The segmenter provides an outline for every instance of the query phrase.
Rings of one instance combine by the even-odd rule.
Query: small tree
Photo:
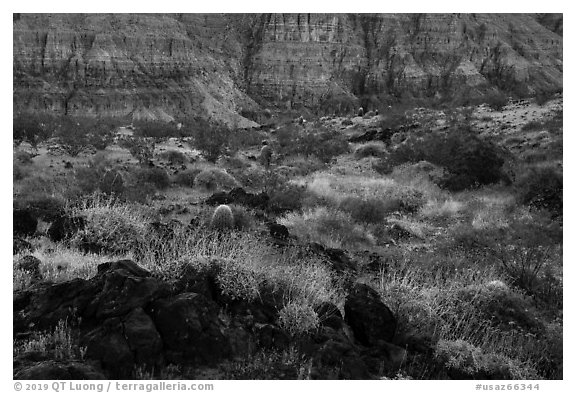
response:
[[[193,142],[190,147],[200,150],[204,157],[210,162],[214,162],[228,149],[229,145],[231,131],[226,126],[217,124],[210,124],[204,121],[204,126],[196,128],[193,138]]]
[[[133,157],[137,159],[140,164],[143,165],[149,164],[154,156],[155,144],[154,140],[146,138],[134,137],[130,137],[121,140],[120,146],[127,149]]]

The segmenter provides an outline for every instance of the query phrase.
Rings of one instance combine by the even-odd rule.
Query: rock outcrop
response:
[[[365,286],[356,287],[347,300],[345,319],[333,303],[321,303],[316,310],[322,325],[308,335],[293,336],[281,327],[278,321],[278,310],[283,306],[283,295],[263,289],[260,298],[253,301],[233,299],[223,293],[216,284],[217,265],[209,265],[204,272],[186,268],[178,282],[169,283],[153,276],[132,261],[120,260],[99,265],[97,274],[89,280],[78,279],[60,283],[41,282],[14,293],[13,306],[15,346],[19,347],[19,342],[45,331],[53,331],[65,321],[72,331],[68,337],[85,349],[82,360],[63,358],[51,359],[48,352],[22,351],[14,358],[14,375],[20,379],[99,379],[104,377],[118,379],[133,377],[135,370],[154,372],[169,364],[218,367],[223,361],[248,358],[259,350],[285,350],[292,345],[308,357],[317,359],[312,373],[322,379],[333,367],[341,367],[342,378],[369,378],[378,374],[382,364],[397,368],[406,351],[386,341],[392,338],[395,327],[395,319],[373,290]],[[283,378],[296,378],[295,374]]]
[[[165,120],[191,115],[213,118],[242,127],[256,125],[238,113],[258,113],[258,104],[283,108],[304,106],[327,112],[351,112],[361,106],[369,110],[380,100],[389,96],[423,96],[467,94],[495,87],[526,92],[562,89],[563,67],[562,15],[540,14],[252,14],[245,15],[183,14],[15,14],[13,25],[14,111],[42,111],[73,115],[82,114]]]

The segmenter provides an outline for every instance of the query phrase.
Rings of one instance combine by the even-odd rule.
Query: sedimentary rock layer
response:
[[[231,124],[249,124],[238,112],[255,110],[259,106],[306,107],[324,110],[348,110],[357,104],[374,105],[387,97],[450,95],[494,88],[531,93],[542,90],[557,90],[562,88],[563,58],[562,15],[522,14],[261,14],[237,15],[203,14],[55,14],[14,14],[13,27],[14,111],[46,111],[72,115],[87,114],[168,120],[188,115],[217,118]]]

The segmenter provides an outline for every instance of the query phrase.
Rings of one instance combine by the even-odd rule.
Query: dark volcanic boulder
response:
[[[209,205],[214,206],[225,204],[233,204],[231,203],[242,205],[256,209],[264,210],[268,207],[269,197],[266,193],[254,194],[248,193],[242,188],[235,188],[228,193],[224,192],[219,192],[215,193],[204,202]]]
[[[351,260],[346,251],[341,249],[331,248],[326,247],[319,243],[310,243],[308,246],[311,252],[324,256],[328,261],[333,269],[337,272],[341,273],[346,272],[355,272],[356,268],[355,263]]]
[[[356,284],[351,290],[346,299],[344,307],[345,311],[345,320],[351,328],[354,333],[355,338],[361,343],[368,346],[376,345],[379,340],[391,341],[395,333],[397,322],[391,311],[381,300],[377,292],[372,288],[364,284]]]
[[[286,226],[272,222],[267,225],[269,229],[270,236],[275,239],[281,240],[285,240],[289,238],[290,236],[289,230]]]
[[[59,242],[66,239],[71,238],[75,233],[84,228],[86,223],[84,217],[73,217],[64,216],[56,218],[52,223],[50,227],[47,232],[48,237],[55,242]]]
[[[144,307],[155,299],[162,296],[168,291],[166,287],[159,282],[156,278],[151,277],[150,273],[130,260],[120,260],[122,261],[104,263],[98,266],[98,274],[93,280],[102,283],[101,290],[90,303],[84,314],[87,318],[93,316],[97,319],[103,319],[123,315],[132,310],[139,307]]]
[[[169,293],[167,285],[150,276],[149,272],[128,260],[122,260],[117,262],[108,262],[98,266],[98,274],[90,280],[76,279],[61,283],[40,283],[26,290],[14,292],[13,299],[14,331],[20,332],[30,328],[45,329],[51,329],[56,326],[59,320],[63,320],[81,317],[84,324],[95,324],[99,321],[113,317],[122,316],[139,307],[145,307],[154,300]]]
[[[123,333],[123,327],[119,318],[112,318],[107,320],[97,329],[87,334],[84,338],[86,344],[86,357],[90,359],[98,360],[103,368],[109,373],[112,378],[124,378],[129,377],[134,367],[134,356]]]
[[[163,347],[161,338],[151,318],[146,314],[142,308],[136,308],[123,318],[111,318],[106,320],[96,329],[88,334],[84,339],[87,349],[86,354],[87,358],[100,361],[102,367],[115,377],[129,377],[135,365],[144,366],[149,369],[161,366],[163,361],[162,351]]]
[[[48,360],[25,367],[18,370],[14,369],[14,379],[17,380],[100,380],[107,379],[100,370],[89,364],[75,361],[60,361]]]
[[[223,332],[225,327],[219,318],[219,309],[216,303],[197,293],[183,293],[171,299],[162,299],[154,303],[152,309],[154,321],[164,341],[166,359],[173,362],[188,361],[199,364],[213,364],[229,355],[230,351],[229,343]]]
[[[36,232],[38,221],[31,211],[26,209],[17,209],[13,211],[13,234],[16,236],[33,236]]]
[[[161,338],[150,316],[144,312],[143,308],[136,308],[126,316],[123,322],[124,332],[127,342],[133,353],[136,364],[144,364],[153,366],[161,364],[162,360],[161,358],[163,346]]]

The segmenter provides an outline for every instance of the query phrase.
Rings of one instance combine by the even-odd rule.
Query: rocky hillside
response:
[[[562,89],[563,67],[562,15],[540,14],[335,14],[163,15],[106,14],[13,14],[13,78],[15,111],[46,111],[72,115],[87,114],[169,120],[187,115],[217,118],[232,125],[247,126],[253,123],[240,115],[249,116],[260,107],[294,108],[303,106],[325,112],[348,111],[359,105],[373,107],[390,97],[432,96],[441,97],[480,93],[495,87],[520,94]]]

